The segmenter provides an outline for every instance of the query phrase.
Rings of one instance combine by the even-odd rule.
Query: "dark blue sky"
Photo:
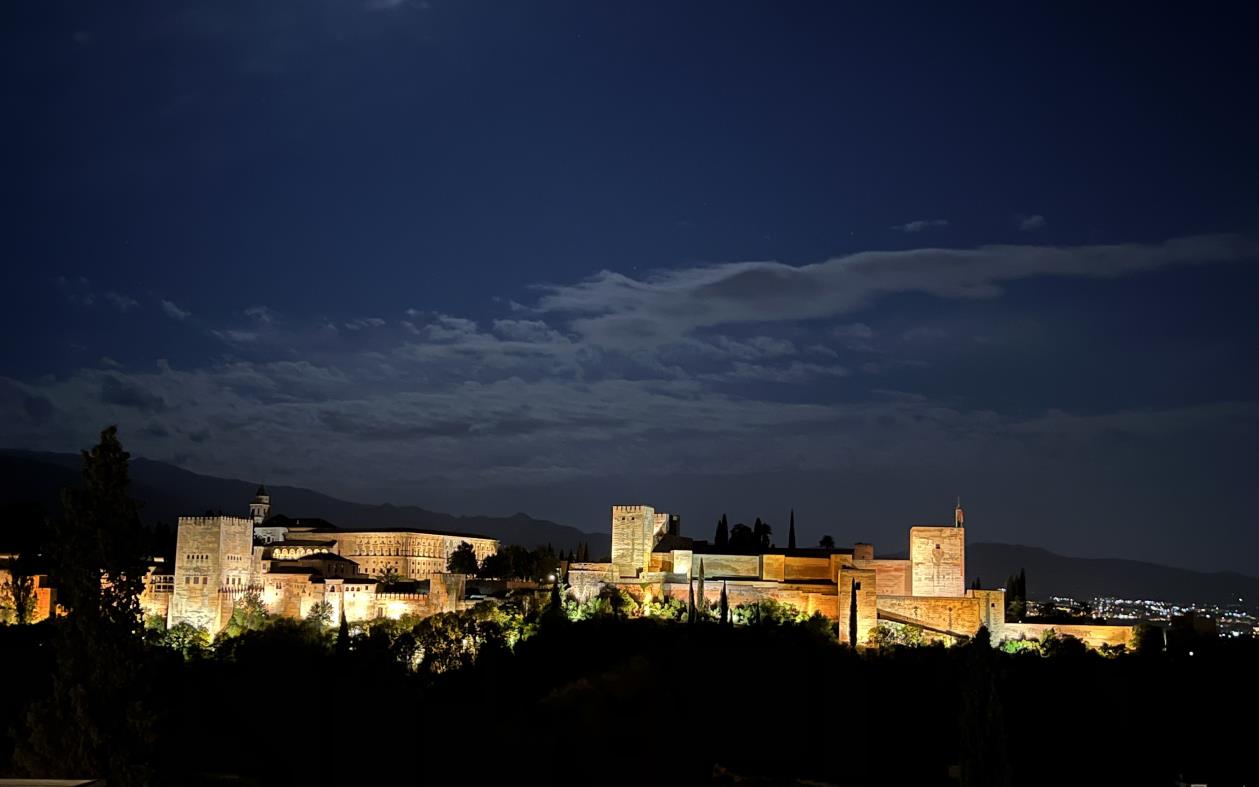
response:
[[[405,0],[113,3],[17,1],[0,10],[6,309],[0,312],[0,445],[58,451],[87,446],[104,423],[118,422],[132,451],[203,472],[310,486],[355,499],[414,503],[459,512],[527,512],[602,531],[612,502],[645,502],[683,513],[685,531],[706,534],[719,513],[782,524],[793,505],[803,534],[901,549],[907,524],[946,520],[955,494],[967,502],[973,539],[1030,543],[1081,555],[1115,555],[1249,571],[1259,540],[1253,497],[1258,455],[1259,135],[1259,11],[1241,6],[1171,14],[1146,6],[983,9],[881,4],[878,11],[819,3],[482,3]]]

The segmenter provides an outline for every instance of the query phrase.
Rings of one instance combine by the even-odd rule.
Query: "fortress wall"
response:
[[[916,622],[927,627],[968,636],[973,635],[981,625],[985,599],[965,596],[956,598],[913,596],[878,596],[877,607],[880,618],[900,622]]]
[[[816,579],[823,580],[832,579],[830,568],[831,561],[827,558],[797,557],[787,556],[784,562],[784,579],[788,581],[795,579]]]
[[[786,557],[783,555],[775,555],[767,554],[761,556],[761,577],[766,580],[773,581],[782,581],[786,576]]]
[[[876,573],[877,592],[881,595],[911,595],[911,562],[907,560],[883,559],[871,559],[869,560],[854,560],[854,567],[873,569]]]
[[[959,597],[965,595],[965,528],[919,526],[910,529],[910,557],[912,576],[910,592],[915,596],[948,597]]]
[[[851,568],[845,567],[840,570],[838,580],[837,611],[836,618],[838,622],[839,642],[864,648],[870,633],[877,624],[877,615],[878,605],[881,601],[877,594],[877,578],[874,569]],[[855,642],[851,628],[851,615],[854,596],[855,596],[857,617],[856,623]]]
[[[1062,636],[1071,636],[1081,640],[1093,648],[1103,645],[1125,645],[1130,647],[1135,627],[1128,625],[1034,623],[1005,623],[1003,633],[1003,639],[1039,639],[1046,631],[1053,630]]]
[[[706,577],[734,577],[754,579],[761,577],[760,555],[736,555],[705,554],[692,556],[691,575],[698,577],[701,559],[703,563],[704,572]]]

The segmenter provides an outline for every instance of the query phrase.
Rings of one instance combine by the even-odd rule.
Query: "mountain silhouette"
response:
[[[548,544],[559,550],[574,550],[579,542],[586,542],[594,559],[610,553],[610,532],[586,533],[572,527],[518,513],[508,517],[454,515],[426,510],[417,506],[375,505],[346,501],[300,487],[267,484],[274,513],[296,518],[322,518],[344,528],[361,530],[382,527],[407,527],[483,535],[530,548]],[[179,516],[201,515],[208,511],[245,517],[259,482],[200,475],[169,464],[142,458],[131,459],[132,496],[142,503],[141,516],[146,524],[165,523],[173,528]],[[57,512],[60,490],[79,483],[80,456],[72,454],[0,451],[0,505],[8,512]],[[2,516],[0,520],[0,552],[6,543],[15,548],[22,543],[22,533],[11,532],[21,516]]]

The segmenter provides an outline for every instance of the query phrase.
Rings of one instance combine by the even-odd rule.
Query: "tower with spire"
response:
[[[964,528],[964,511],[961,505],[959,496],[956,503],[954,514],[954,528]]]
[[[250,515],[254,525],[259,526],[269,518],[271,506],[270,501],[270,497],[264,485],[260,485],[257,490],[255,496],[250,503]]]

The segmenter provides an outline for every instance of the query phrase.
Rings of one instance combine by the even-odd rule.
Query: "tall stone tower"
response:
[[[261,525],[269,517],[271,508],[270,501],[270,497],[264,485],[260,485],[257,490],[255,496],[250,503],[250,515],[254,525]]]
[[[205,628],[213,635],[219,631],[230,617],[236,599],[249,590],[251,583],[252,559],[252,520],[240,517],[206,516],[202,517],[179,517],[178,525],[174,575],[174,589],[168,613],[168,625],[173,626],[182,622]]]
[[[965,539],[964,514],[959,500],[954,512],[954,522],[952,526],[918,526],[910,528],[911,594],[918,596],[949,597],[960,597],[965,595]]]
[[[634,577],[648,568],[652,549],[669,530],[671,517],[665,513],[657,513],[652,506],[638,505],[620,505],[612,507],[612,561],[619,577]]]

